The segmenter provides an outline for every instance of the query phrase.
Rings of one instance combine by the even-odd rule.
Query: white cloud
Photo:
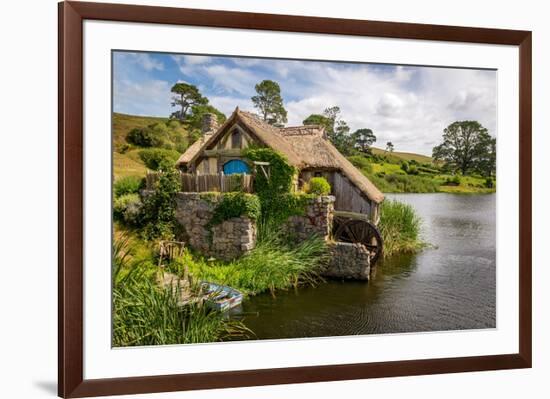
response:
[[[384,93],[381,97],[377,104],[376,109],[376,114],[386,117],[391,117],[395,115],[400,112],[405,103],[403,99],[397,95],[392,93]]]
[[[182,75],[174,80],[194,82],[209,99],[213,105],[228,115],[238,106],[242,109],[254,111],[250,98],[254,93],[254,85],[264,79],[271,79],[279,82],[287,111],[289,125],[299,125],[311,113],[322,113],[325,108],[336,105],[341,108],[343,118],[353,131],[360,128],[371,128],[377,137],[377,144],[383,147],[385,142],[392,141],[396,150],[431,154],[433,146],[440,142],[443,129],[455,120],[477,120],[489,129],[490,133],[496,136],[496,72],[462,69],[334,63],[259,59],[175,55],[171,57],[176,63]],[[114,85],[117,95],[130,109],[143,114],[167,115],[171,112],[169,86],[167,81],[139,81],[137,85],[128,81]],[[141,59],[142,64],[151,68],[158,68],[145,59]],[[132,100],[143,105],[132,104]]]
[[[255,111],[249,98],[245,97],[214,96],[210,96],[209,100],[211,104],[222,112],[228,117],[232,114],[236,107],[238,107],[242,110],[246,111],[255,112]]]
[[[214,87],[223,89],[225,92],[245,94],[250,94],[258,80],[257,76],[252,72],[246,69],[240,68],[232,68],[222,65],[213,65],[205,68],[205,71],[212,80]]]
[[[186,65],[190,66],[207,64],[212,62],[212,57],[208,56],[194,55],[173,55],[172,58],[175,61],[181,66]]]
[[[244,58],[234,57],[236,58],[231,58],[232,62],[236,65],[240,67],[251,67],[259,65],[263,63],[263,59],[251,58]]]
[[[138,83],[123,79],[121,80],[115,80],[113,97],[114,109],[115,112],[122,112],[146,116],[154,115],[163,116],[168,116],[173,111],[170,106],[170,83],[160,80],[149,80]]]
[[[164,64],[161,62],[155,59],[147,53],[118,53],[117,56],[120,57],[123,61],[126,60],[139,66],[143,69],[147,71],[159,70],[160,71],[164,70]]]
[[[495,72],[444,68],[404,67],[379,69],[370,66],[352,67],[334,67],[329,64],[318,63],[304,72],[302,66],[290,69],[289,76],[295,75],[295,81],[306,80],[308,84],[299,83],[293,90],[303,90],[301,98],[286,103],[289,116],[289,124],[300,124],[309,114],[322,112],[324,108],[337,104],[341,108],[343,119],[347,121],[352,130],[367,127],[374,130],[378,146],[390,140],[395,144],[396,150],[418,152],[429,155],[433,147],[439,143],[444,128],[456,120],[472,119],[480,121],[492,134],[496,136],[496,77]]]

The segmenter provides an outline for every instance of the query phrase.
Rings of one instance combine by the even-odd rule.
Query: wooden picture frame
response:
[[[76,397],[251,386],[344,380],[531,367],[532,352],[531,269],[531,89],[531,32],[525,31],[459,27],[265,14],[78,2],[64,2],[59,4],[59,128],[58,211],[59,293],[58,392],[61,397]],[[85,20],[119,21],[209,27],[315,33],[502,45],[510,45],[519,47],[519,165],[520,169],[519,198],[519,352],[487,356],[448,358],[285,368],[88,380],[83,378],[83,226],[83,24]]]

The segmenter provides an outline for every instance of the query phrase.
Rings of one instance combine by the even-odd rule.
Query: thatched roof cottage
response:
[[[279,128],[269,125],[253,114],[236,108],[232,115],[219,127],[214,115],[208,114],[203,121],[203,137],[190,146],[177,162],[178,167],[187,172],[200,174],[235,173],[251,173],[251,168],[247,161],[241,157],[242,150],[252,144],[269,147],[285,155],[288,161],[299,170],[298,184],[303,184],[313,177],[324,176],[332,186],[332,193],[336,198],[335,209],[369,215],[370,220],[377,224],[379,217],[379,204],[385,199],[381,191],[334,147],[328,139],[322,126],[312,125]]]

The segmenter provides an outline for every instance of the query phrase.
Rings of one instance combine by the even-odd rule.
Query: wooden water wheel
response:
[[[365,215],[356,213],[349,212],[335,211],[333,222],[333,237],[335,241],[354,243],[361,243],[368,249],[371,255],[371,265],[374,265],[382,253],[383,247],[383,240],[379,231],[375,225],[369,221]]]

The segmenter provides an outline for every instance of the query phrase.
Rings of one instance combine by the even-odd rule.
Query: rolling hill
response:
[[[161,148],[182,153],[196,138],[181,124],[168,118],[137,116],[118,113],[113,113],[113,128],[112,132],[113,142],[113,170],[115,179],[126,176],[145,176],[147,169],[140,156],[140,152],[143,148],[128,143],[127,136],[133,129],[144,129],[149,128],[157,135],[161,137],[163,143]]]
[[[428,156],[424,155],[406,152],[401,152],[395,151],[391,153],[384,150],[378,148],[372,147],[371,149],[373,154],[380,155],[384,155],[391,156],[401,159],[399,160],[404,160],[408,161],[413,160],[417,161],[419,163],[432,163],[432,158]]]

